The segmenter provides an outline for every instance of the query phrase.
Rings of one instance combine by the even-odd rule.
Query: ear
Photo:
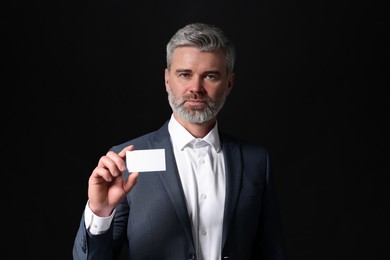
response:
[[[227,90],[226,95],[228,96],[230,93],[234,85],[235,74],[233,73],[231,73],[228,79],[227,86]]]
[[[165,70],[164,76],[165,82],[166,91],[168,91],[169,85],[169,71],[167,67]]]

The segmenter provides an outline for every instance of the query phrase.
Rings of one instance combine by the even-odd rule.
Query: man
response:
[[[124,242],[128,244],[129,259],[167,259],[171,260],[182,259],[216,260],[221,259],[253,259],[286,260],[281,227],[267,150],[261,146],[238,139],[219,130],[217,122],[217,115],[233,87],[235,54],[234,47],[219,28],[206,24],[196,23],[188,25],[176,32],[167,45],[167,67],[165,71],[165,84],[169,102],[173,112],[170,118],[160,129],[111,148],[106,155],[102,156],[89,179],[88,200],[73,247],[73,259],[118,259]],[[127,172],[126,167],[126,152],[146,149],[165,149],[166,170],[157,172]]]

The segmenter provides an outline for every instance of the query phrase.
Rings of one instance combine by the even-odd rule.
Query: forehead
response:
[[[189,68],[187,69],[196,68],[200,68],[216,70],[222,70],[226,69],[225,57],[222,51],[214,52],[203,52],[198,49],[194,47],[177,47],[173,53],[171,62],[171,66],[176,68],[180,67],[181,68]]]

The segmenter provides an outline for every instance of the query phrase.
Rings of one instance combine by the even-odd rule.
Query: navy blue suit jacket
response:
[[[145,172],[139,175],[137,183],[117,208],[115,216],[110,228],[106,233],[99,235],[90,235],[84,226],[84,217],[82,217],[73,248],[73,258],[78,260],[95,259],[118,259],[124,243],[128,243],[128,251],[129,259],[140,260],[173,260],[196,259],[190,220],[187,212],[186,203],[175,159],[168,129],[168,121],[160,129],[111,148],[117,153],[130,144],[134,144],[136,149],[165,149],[166,161],[166,171],[149,173]],[[220,132],[220,137],[225,160],[226,176],[226,194],[223,227],[222,259],[230,259],[245,260],[249,259],[276,260],[286,260],[282,231],[274,186],[270,169],[268,153],[262,146],[246,142]],[[125,179],[129,173],[125,172]]]

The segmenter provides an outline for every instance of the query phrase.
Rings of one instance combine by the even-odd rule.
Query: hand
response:
[[[89,206],[96,215],[103,217],[109,216],[113,210],[121,201],[136,183],[138,176],[138,172],[131,173],[126,180],[123,181],[122,174],[126,169],[125,163],[126,151],[130,151],[134,150],[134,146],[130,145],[117,154],[112,151],[110,151],[105,155],[101,157],[96,168],[93,171],[89,179],[88,194],[89,202]]]

